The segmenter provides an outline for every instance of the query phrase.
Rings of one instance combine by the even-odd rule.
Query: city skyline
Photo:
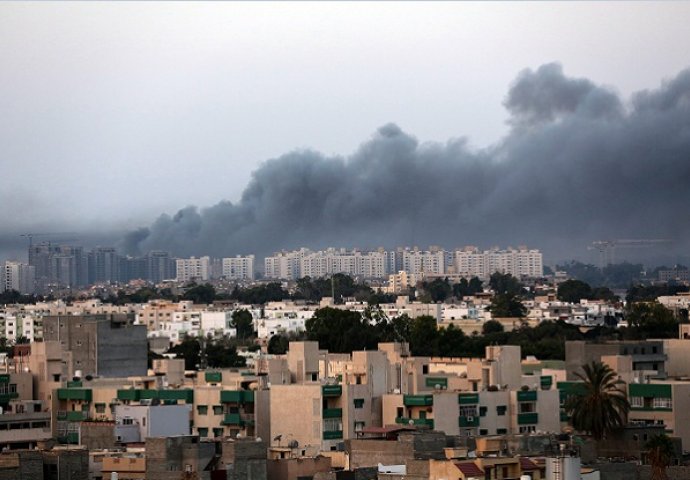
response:
[[[259,255],[302,245],[319,248],[329,244],[504,244],[539,244],[551,259],[580,258],[591,241],[621,238],[686,238],[684,214],[687,142],[681,133],[687,124],[687,60],[682,50],[688,6],[682,3],[544,4],[277,4],[173,4],[161,9],[158,4],[21,4],[3,3],[1,58],[8,67],[0,89],[7,114],[3,116],[0,257],[11,258],[26,248],[21,233],[74,231],[85,246],[118,244],[130,250],[166,249],[183,256],[200,249],[217,256],[254,250]],[[688,245],[677,242],[670,255],[678,259]],[[457,61],[446,53],[456,49]]]

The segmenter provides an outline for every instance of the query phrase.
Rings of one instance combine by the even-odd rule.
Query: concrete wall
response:
[[[147,361],[148,342],[146,337],[147,333],[146,325],[131,325],[119,328],[112,328],[110,322],[99,322],[97,333],[97,372],[99,376],[110,377],[145,376],[148,372]]]
[[[267,446],[266,442],[248,438],[232,439],[223,441],[221,457],[219,464],[219,469],[227,471],[227,480],[265,480],[268,478],[267,473],[267,457],[266,452]]]
[[[272,480],[296,480],[301,477],[312,476],[318,472],[327,472],[331,470],[331,462],[330,458],[321,456],[315,457],[305,457],[288,459],[268,460],[267,467],[268,477]]]

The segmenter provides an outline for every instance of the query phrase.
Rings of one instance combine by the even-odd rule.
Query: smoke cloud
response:
[[[172,216],[163,214],[149,227],[130,232],[120,244],[129,254],[163,248],[177,255],[228,255],[254,253],[264,255],[283,248],[337,246],[389,246],[433,243],[451,247],[473,244],[482,246],[528,244],[558,255],[574,247],[582,250],[591,240],[614,238],[671,238],[684,244],[690,227],[690,69],[682,72],[655,90],[639,92],[626,102],[615,91],[584,79],[566,77],[557,63],[521,72],[510,88],[504,104],[509,113],[510,133],[496,145],[480,150],[471,149],[463,138],[442,143],[421,143],[393,123],[381,127],[349,157],[327,156],[311,150],[297,150],[267,161],[257,169],[238,203],[223,201],[209,208],[185,207]]]

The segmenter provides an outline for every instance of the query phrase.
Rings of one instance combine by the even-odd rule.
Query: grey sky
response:
[[[472,147],[485,147],[507,134],[505,97],[518,72],[557,60],[567,76],[582,77],[616,89],[625,101],[633,91],[654,87],[690,65],[687,53],[690,2],[455,3],[451,2],[240,3],[128,2],[24,3],[2,2],[0,14],[0,230],[11,233],[41,229],[118,229],[149,225],[161,212],[172,213],[187,205],[211,206],[224,199],[236,202],[259,163],[305,146],[330,155],[349,155],[379,127],[392,121],[422,142],[467,136]]]

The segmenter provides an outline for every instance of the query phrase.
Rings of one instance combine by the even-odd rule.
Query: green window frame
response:
[[[216,415],[223,415],[223,406],[221,405],[214,405],[213,408],[213,414]]]
[[[213,433],[213,437],[222,437],[223,435],[223,428],[214,428],[212,429]]]
[[[356,409],[362,409],[365,401],[365,399],[361,398],[355,398],[354,401],[354,408]]]
[[[96,413],[103,414],[105,413],[106,406],[105,403],[95,403],[95,409]]]
[[[197,414],[200,415],[207,415],[208,413],[208,406],[206,405],[197,405]]]
[[[208,428],[206,427],[201,427],[197,429],[200,437],[207,437],[208,435]]]

